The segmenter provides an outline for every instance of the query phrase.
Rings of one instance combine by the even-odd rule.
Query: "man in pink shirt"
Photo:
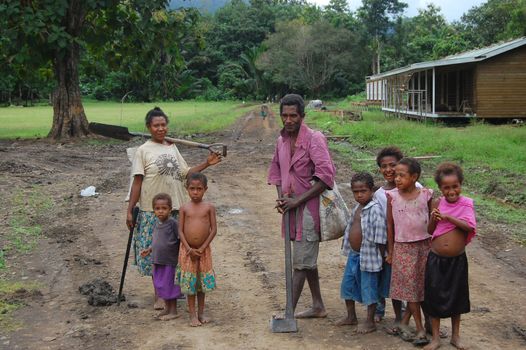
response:
[[[268,184],[276,185],[278,197],[276,207],[279,213],[292,211],[290,227],[291,239],[293,239],[293,306],[295,310],[303,288],[305,279],[307,279],[312,297],[312,309],[296,314],[296,318],[314,318],[326,317],[327,313],[324,306],[320,290],[317,263],[320,235],[319,196],[326,188],[332,188],[334,184],[335,170],[324,135],[320,132],[310,129],[304,122],[304,102],[301,96],[294,94],[290,94],[283,97],[280,104],[280,115],[284,126],[278,139],[274,156],[268,173]]]

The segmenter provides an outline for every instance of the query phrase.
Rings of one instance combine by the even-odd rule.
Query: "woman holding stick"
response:
[[[151,135],[151,139],[147,141],[137,149],[133,160],[132,173],[133,178],[127,212],[126,224],[130,230],[133,226],[132,217],[132,210],[138,202],[140,209],[134,231],[134,244],[135,262],[141,275],[146,276],[152,276],[152,264],[151,255],[141,256],[140,252],[151,247],[153,229],[157,220],[152,207],[152,200],[155,195],[162,192],[171,195],[173,202],[173,209],[172,216],[177,219],[179,206],[186,202],[187,195],[183,185],[188,174],[201,171],[220,162],[222,158],[220,154],[211,151],[205,162],[190,168],[185,161],[174,144],[169,143],[165,138],[168,131],[168,117],[160,108],[156,107],[147,113],[145,123]],[[154,309],[163,309],[162,305],[155,294]]]

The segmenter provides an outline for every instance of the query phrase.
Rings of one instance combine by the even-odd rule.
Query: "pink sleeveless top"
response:
[[[400,196],[397,188],[386,192],[386,195],[391,198],[393,221],[394,219],[395,242],[414,242],[423,240],[431,237],[427,231],[429,220],[429,215],[428,202],[432,197],[433,191],[426,188],[421,188],[418,196],[412,200],[406,200]]]

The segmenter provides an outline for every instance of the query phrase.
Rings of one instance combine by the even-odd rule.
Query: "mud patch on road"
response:
[[[88,296],[88,304],[94,306],[108,306],[117,303],[117,295],[112,286],[108,282],[100,278],[94,280],[83,285],[79,287],[79,292],[83,295]],[[124,300],[123,296],[120,301]]]

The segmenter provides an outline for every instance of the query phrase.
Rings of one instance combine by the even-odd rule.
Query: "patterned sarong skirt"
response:
[[[424,299],[424,289],[425,271],[428,254],[430,250],[430,239],[426,239],[420,241],[404,243],[400,242],[395,242],[392,260],[392,271],[390,287],[390,298],[410,302],[422,302]]]
[[[181,288],[182,292],[187,295],[195,295],[198,293],[207,293],[216,288],[216,280],[214,271],[212,265],[212,259],[210,246],[207,247],[199,259],[192,260],[184,244],[180,244],[179,258],[176,277],[177,283]]]

